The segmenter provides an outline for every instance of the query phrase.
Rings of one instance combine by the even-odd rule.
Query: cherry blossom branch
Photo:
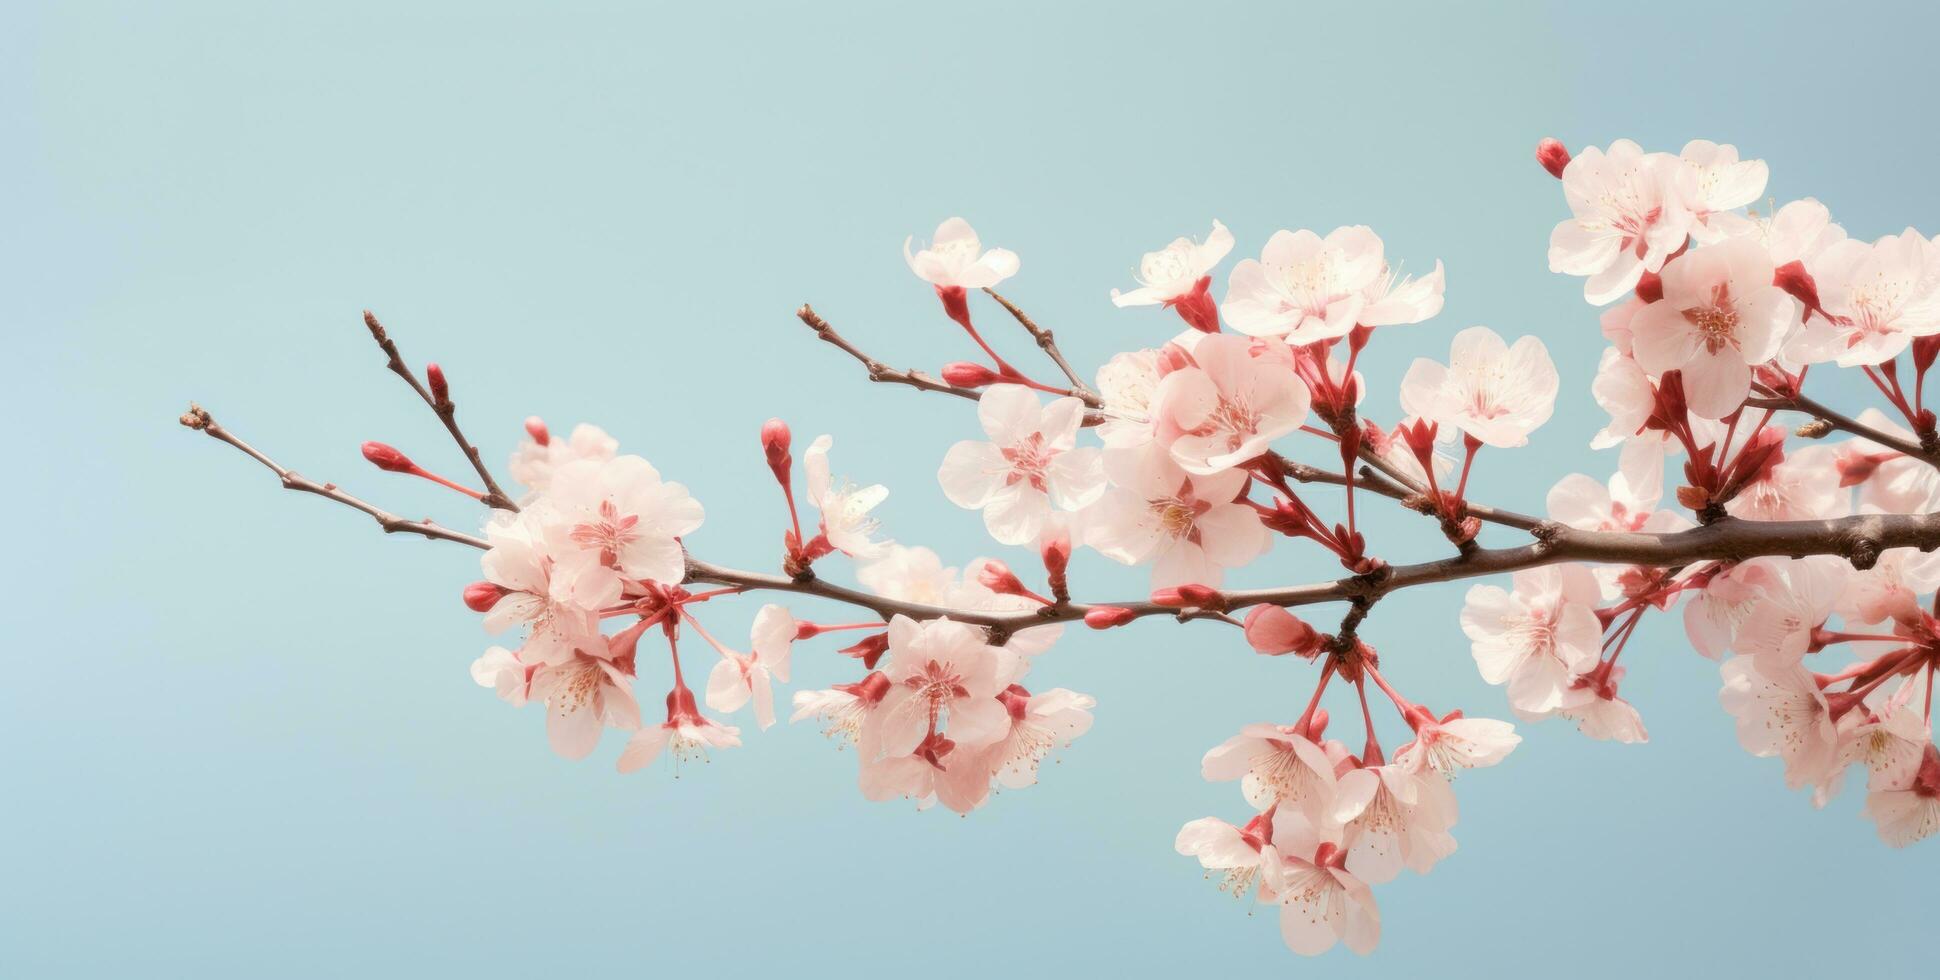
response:
[[[313,494],[360,511],[372,517],[386,533],[412,533],[429,539],[452,541],[483,550],[491,546],[483,539],[444,527],[427,519],[414,521],[389,512],[341,490],[334,483],[320,483],[301,476],[294,471],[279,464],[217,423],[208,411],[192,403],[189,410],[179,418],[181,424],[230,445],[258,462],[276,474],[285,489]]]
[[[365,323],[375,341],[387,356],[387,368],[405,381],[436,414],[484,484],[486,491],[481,500],[488,507],[516,512],[519,508],[501,488],[482,459],[480,452],[464,435],[455,418],[455,407],[441,381],[435,385],[437,393],[426,387],[404,361],[395,342],[372,312],[367,310],[363,314]]]
[[[1039,346],[1064,374],[1071,384],[1074,395],[1084,401],[1087,406],[1095,409],[1102,406],[1102,400],[1070,365],[1056,344],[1052,332],[1037,325],[1021,308],[989,287],[984,287],[983,291],[1003,306],[1036,341]]]

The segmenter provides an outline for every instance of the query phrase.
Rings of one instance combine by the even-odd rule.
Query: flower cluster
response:
[[[1022,264],[953,217],[904,259],[976,351],[933,374],[896,370],[860,350],[806,305],[796,316],[881,381],[976,402],[976,419],[937,439],[939,489],[1013,554],[950,567],[931,549],[889,537],[876,510],[890,491],[838,477],[826,434],[795,458],[792,431],[778,418],[761,427],[761,454],[786,508],[774,511],[779,575],[720,568],[688,553],[704,512],[688,491],[590,424],[557,441],[535,417],[509,463],[525,494],[504,493],[457,426],[444,371],[431,364],[421,384],[373,316],[366,323],[397,371],[441,418],[485,486],[474,490],[375,442],[363,454],[379,468],[436,482],[491,508],[481,536],[397,516],[277,465],[193,407],[182,422],[243,450],[294,488],[359,509],[386,529],[481,547],[483,575],[463,596],[500,640],[472,664],[473,678],[512,705],[543,704],[551,748],[572,760],[590,756],[608,727],[628,732],[621,773],[741,745],[740,711],[761,731],[777,722],[776,684],[792,682],[796,645],[830,634],[851,640],[807,670],[841,669],[792,693],[792,721],[812,720],[856,757],[861,794],[969,814],[1002,790],[1034,785],[1046,760],[1092,726],[1092,697],[1037,682],[1067,623],[1104,631],[1157,615],[1236,627],[1251,650],[1314,676],[1289,686],[1292,724],[1249,724],[1203,757],[1204,778],[1240,783],[1245,820],[1193,819],[1175,843],[1236,897],[1277,906],[1285,944],[1302,954],[1375,948],[1382,923],[1372,888],[1452,855],[1456,772],[1500,763],[1521,740],[1510,723],[1429,709],[1404,694],[1364,635],[1373,608],[1396,589],[1507,572],[1507,582],[1471,585],[1458,618],[1478,671],[1522,722],[1561,717],[1591,738],[1634,744],[1648,738],[1641,711],[1622,694],[1627,650],[1645,618],[1677,607],[1692,649],[1721,663],[1723,703],[1747,752],[1781,759],[1785,783],[1826,805],[1856,766],[1865,772],[1865,814],[1894,847],[1940,833],[1940,755],[1930,727],[1940,639],[1940,465],[1940,424],[1923,403],[1925,375],[1940,355],[1940,247],[1915,232],[1852,240],[1814,199],[1758,211],[1769,169],[1728,146],[1695,140],[1673,155],[1622,141],[1576,153],[1545,140],[1536,157],[1561,184],[1571,214],[1549,237],[1550,269],[1581,278],[1607,344],[1589,391],[1610,418],[1589,445],[1617,451],[1611,476],[1567,475],[1549,490],[1540,517],[1471,500],[1470,475],[1530,443],[1553,414],[1561,380],[1542,339],[1472,326],[1446,337],[1447,358],[1417,357],[1384,399],[1369,399],[1361,355],[1378,336],[1420,340],[1443,306],[1444,267],[1408,276],[1369,227],[1275,231],[1217,280],[1238,238],[1217,220],[1202,242],[1181,236],[1137,262],[1136,287],[1109,293],[1115,307],[1167,309],[1181,321],[1085,377],[1066,362],[1051,334],[996,291]],[[723,641],[703,621],[712,601],[759,590],[866,610],[857,621],[817,622],[778,602],[758,607],[744,648]],[[1440,559],[1392,565],[1363,532],[1357,512],[1374,497],[1418,513]],[[1150,577],[1147,595],[1114,603],[1073,600],[1074,553],[1086,548]],[[1032,337],[1062,378],[1030,372],[1005,359],[981,331],[970,291],[981,291]],[[1308,586],[1238,590],[1230,586],[1279,542],[1339,577]],[[1806,376],[1854,367],[1882,403],[1848,416],[1805,395]],[[640,654],[649,635],[667,646],[665,714],[643,718],[638,695],[654,657]],[[1359,743],[1329,736],[1328,691],[1356,700]],[[698,695],[685,679],[683,636],[713,651]],[[1290,611],[1321,602],[1345,607],[1330,633]],[[1386,751],[1374,707],[1391,727],[1406,740]],[[1483,530],[1521,536],[1507,547],[1483,547]],[[1808,417],[1795,431],[1776,422],[1780,412]]]

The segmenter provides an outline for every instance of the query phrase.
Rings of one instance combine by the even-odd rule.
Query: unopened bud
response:
[[[466,606],[476,612],[483,613],[488,612],[508,593],[506,589],[488,581],[477,581],[464,588],[463,597]]]
[[[1084,621],[1088,627],[1097,630],[1104,630],[1124,625],[1136,619],[1136,613],[1132,609],[1114,606],[1097,606],[1086,611]]]
[[[986,561],[980,570],[978,576],[979,583],[992,592],[1009,595],[1022,595],[1026,591],[1021,581],[1002,561],[992,559]]]
[[[1553,177],[1560,179],[1571,160],[1571,155],[1565,146],[1554,138],[1547,137],[1539,141],[1536,151],[1536,159],[1545,170]]]
[[[436,362],[427,364],[426,375],[429,389],[433,399],[434,405],[442,407],[450,404],[448,383],[444,373]]]
[[[409,472],[416,468],[411,460],[395,448],[379,442],[369,441],[362,444],[362,453],[367,460],[381,469],[392,472]]]
[[[526,419],[524,423],[525,430],[533,441],[541,447],[549,445],[549,432],[543,420],[537,416],[531,416]]]
[[[1320,634],[1304,621],[1277,605],[1264,604],[1255,607],[1246,617],[1244,627],[1247,641],[1260,654],[1274,656],[1292,654],[1310,658],[1318,654],[1322,643]]]
[[[771,418],[761,426],[760,437],[767,463],[779,480],[786,480],[786,475],[792,468],[792,457],[790,453],[792,442],[792,434],[786,423],[778,418]]]
[[[947,383],[959,387],[976,388],[986,386],[1002,380],[1000,375],[985,366],[972,362],[952,362],[942,367],[941,374]]]

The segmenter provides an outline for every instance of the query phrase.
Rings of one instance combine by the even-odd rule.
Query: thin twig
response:
[[[978,391],[945,383],[917,370],[900,370],[891,368],[860,350],[839,333],[807,304],[803,304],[796,312],[796,316],[823,340],[843,351],[863,365],[867,371],[870,380],[874,382],[906,385],[920,390],[948,394],[977,402],[980,398]]]
[[[423,384],[402,358],[397,346],[372,312],[367,310],[363,314],[365,323],[375,341],[387,356],[387,368],[403,379],[436,414],[484,484],[487,491],[481,499],[488,507],[516,512],[520,509],[501,488],[482,459],[480,452],[463,434],[455,419],[455,405],[449,398],[439,399]]]
[[[1915,441],[1891,434],[1856,420],[1801,394],[1793,397],[1752,397],[1745,402],[1748,407],[1804,413],[1822,421],[1833,428],[1856,435],[1940,468],[1940,456],[1926,451]]]
[[[452,541],[480,549],[489,549],[489,543],[483,539],[444,527],[427,519],[412,521],[391,513],[343,491],[334,484],[314,482],[279,464],[218,424],[206,410],[192,403],[188,411],[179,418],[180,423],[234,447],[275,473],[284,488],[316,495],[358,510],[372,517],[386,533],[412,533],[430,539]]]
[[[1023,311],[1011,301],[987,287],[982,290],[1004,307],[1031,336],[1070,381],[1073,393],[1092,408],[1101,408],[1102,401],[1097,393],[1092,390],[1068,362],[1056,344],[1052,332],[1039,326]]]

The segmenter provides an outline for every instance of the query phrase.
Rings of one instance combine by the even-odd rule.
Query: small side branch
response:
[[[1041,348],[1063,373],[1070,383],[1074,394],[1089,407],[1094,409],[1102,407],[1102,400],[1070,365],[1058,347],[1050,330],[1040,327],[1023,311],[1011,301],[987,287],[982,290],[1003,306],[1024,329],[1029,333]]]
[[[916,370],[900,370],[891,368],[860,350],[839,333],[807,304],[803,304],[795,313],[798,318],[817,333],[820,339],[838,348],[863,365],[872,382],[906,385],[920,390],[947,394],[977,402],[980,397],[978,391],[949,384]]]
[[[428,520],[409,520],[371,504],[341,490],[334,484],[310,480],[279,464],[217,423],[208,411],[192,403],[189,410],[178,419],[182,425],[201,432],[242,452],[274,473],[285,489],[313,494],[360,511],[374,519],[386,533],[406,533],[420,535],[428,539],[452,541],[483,550],[491,547],[484,539],[447,528]]]
[[[484,462],[478,449],[468,441],[455,419],[455,404],[447,397],[436,397],[403,360],[396,344],[373,313],[367,310],[363,313],[365,323],[375,341],[388,358],[387,367],[405,381],[435,413],[487,488],[482,502],[492,508],[516,512],[519,508],[502,489]]]
[[[1809,415],[1831,427],[1863,438],[1940,468],[1940,454],[1930,453],[1916,441],[1888,433],[1860,422],[1804,395],[1791,397],[1754,397],[1747,400],[1747,407],[1803,413]]]

